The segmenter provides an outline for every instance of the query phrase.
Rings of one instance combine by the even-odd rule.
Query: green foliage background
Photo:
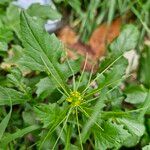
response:
[[[41,149],[45,150],[64,149],[68,150],[89,149],[97,150],[131,148],[129,147],[140,148],[144,150],[149,149],[150,135],[150,122],[149,118],[150,112],[150,79],[149,58],[150,52],[149,45],[144,44],[142,36],[148,38],[149,30],[146,20],[143,20],[142,15],[147,13],[148,2],[138,1],[134,3],[125,2],[121,5],[119,1],[112,1],[112,5],[108,7],[108,22],[110,24],[115,15],[115,10],[122,7],[128,6],[134,13],[136,17],[135,21],[141,23],[138,27],[136,23],[123,26],[120,34],[108,47],[107,54],[104,59],[99,61],[99,67],[96,73],[84,71],[88,61],[88,54],[86,57],[83,69],[79,68],[83,58],[79,58],[75,61],[67,58],[64,46],[57,38],[54,34],[50,34],[45,31],[44,26],[46,19],[57,19],[61,17],[60,13],[49,6],[42,6],[38,4],[32,5],[28,10],[24,11],[17,7],[11,4],[9,0],[0,1],[0,60],[1,64],[0,73],[0,149]],[[55,1],[57,7],[61,4],[65,7],[71,7],[72,17],[77,17],[75,13],[79,13],[79,18],[81,21],[81,31],[79,31],[82,41],[86,40],[94,28],[87,32],[88,28],[85,23],[84,16],[98,20],[100,16],[96,17],[88,14],[100,7],[105,16],[103,5],[108,3],[102,0],[102,6],[99,6],[100,1],[90,1],[88,9],[83,13],[80,1]],[[139,66],[136,71],[127,73],[126,70],[128,63],[127,59],[124,57],[124,53],[136,48],[141,59],[139,59]],[[136,74],[137,78],[133,81],[132,74]],[[142,10],[141,16],[137,13]],[[143,27],[141,32],[138,31],[141,27]],[[117,9],[116,4],[120,5]]]

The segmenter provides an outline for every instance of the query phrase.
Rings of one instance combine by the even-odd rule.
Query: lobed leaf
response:
[[[92,132],[94,132],[95,142],[95,149],[98,150],[100,148],[104,150],[110,148],[117,148],[117,150],[120,146],[130,135],[127,130],[126,131],[123,127],[123,125],[118,125],[114,123],[114,124],[108,121],[106,122],[104,122],[102,128],[103,126],[104,131],[101,131],[97,129]]]
[[[70,61],[70,65],[73,69],[72,68],[73,72],[71,70],[67,62],[61,63],[61,57],[64,51],[63,50],[63,46],[61,42],[54,36],[56,35],[49,35],[43,28],[38,21],[38,24],[34,19],[30,17],[24,12],[22,12],[21,15],[21,22],[22,40],[23,44],[25,47],[25,52],[24,56],[21,60],[20,62],[24,65],[32,70],[44,71],[49,75],[51,75],[57,86],[63,88],[66,92],[68,89],[65,83],[65,82],[68,78],[69,77],[76,73],[80,68],[80,62],[79,60],[75,61]]]

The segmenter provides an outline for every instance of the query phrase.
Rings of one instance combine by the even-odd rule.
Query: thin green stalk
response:
[[[66,95],[70,96],[69,95],[64,86],[63,85],[62,86],[60,82],[59,84],[59,82],[55,76],[54,74],[53,76],[53,74],[48,67],[44,60],[42,56],[41,55],[41,59],[46,67],[46,68],[48,72],[49,75],[50,73],[55,80],[60,86],[64,91],[66,94]]]
[[[87,117],[90,119],[92,118],[88,115],[88,113],[83,109],[81,108],[83,107],[78,106],[80,109],[85,115]],[[98,126],[96,127],[99,127],[103,132],[103,129],[98,123],[94,121],[94,124]]]
[[[81,134],[79,126],[79,122],[78,115],[77,106],[76,109],[76,114],[77,126],[79,135],[79,139],[81,147],[81,150],[83,150],[82,139],[81,138]]]
[[[94,94],[95,94],[100,91],[104,88],[105,88],[119,81],[121,81],[125,79],[130,76],[131,76],[131,74],[127,76],[126,75],[122,77],[122,78],[112,82],[106,85],[102,88],[99,88],[94,90],[85,96],[85,98],[86,98]]]
[[[86,56],[84,65],[81,75],[79,79],[79,81],[77,85],[76,92],[78,89],[84,74],[86,65],[87,65],[88,53],[86,53]]]
[[[59,125],[63,123],[67,116],[65,116],[57,125],[53,125],[49,130],[47,134],[44,138],[41,144],[40,145],[39,150],[41,149],[43,145],[46,140],[50,135]],[[62,115],[63,115],[63,114],[62,113]],[[56,122],[57,122],[57,121],[56,120]]]
[[[82,102],[80,105],[86,104],[95,100],[99,98],[98,97],[94,97],[96,98],[93,98],[87,101]]]
[[[73,91],[75,91],[76,87],[75,75],[71,66],[67,57],[67,62],[70,69],[73,75]]]
[[[84,94],[82,94],[84,97],[85,91],[86,93],[87,88],[90,84],[93,73],[94,67],[96,65],[93,65],[91,70],[89,78],[88,83],[86,87],[83,91],[82,93]]]
[[[53,150],[54,150],[55,147],[58,141],[59,140],[65,126],[67,122],[69,117],[72,110],[72,106],[69,110],[68,115],[67,113],[66,119],[63,126],[57,139],[52,149]]]
[[[94,82],[104,73],[116,62],[124,55],[122,55],[120,56],[116,59],[109,65],[99,74],[96,76],[86,88],[86,90],[90,87],[93,82]]]

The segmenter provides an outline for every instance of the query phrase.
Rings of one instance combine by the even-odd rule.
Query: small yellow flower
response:
[[[81,103],[83,99],[80,93],[76,91],[74,91],[70,93],[70,96],[65,100],[69,102],[70,102],[72,106],[79,106]]]

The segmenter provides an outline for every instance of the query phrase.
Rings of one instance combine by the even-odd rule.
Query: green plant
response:
[[[24,48],[20,47],[17,49],[21,49],[22,56],[17,59],[16,66],[8,70],[6,82],[0,86],[0,105],[2,108],[0,111],[1,116],[0,131],[0,144],[3,149],[10,148],[8,149],[26,148],[30,149],[34,148],[39,149],[85,149],[89,148],[98,149],[104,149],[113,148],[118,149],[124,146],[130,147],[135,145],[139,142],[141,137],[146,133],[144,123],[144,116],[147,112],[149,108],[149,103],[150,93],[148,89],[143,89],[137,88],[140,94],[145,94],[145,98],[137,109],[131,109],[123,105],[124,99],[129,96],[134,98],[129,91],[125,93],[121,90],[121,86],[125,84],[125,80],[131,76],[126,73],[127,61],[123,55],[126,51],[133,49],[137,44],[139,33],[136,27],[132,25],[124,26],[120,35],[108,46],[108,54],[105,59],[101,61],[98,71],[94,74],[92,68],[91,73],[86,72],[85,69],[88,59],[88,53],[86,56],[85,63],[82,71],[80,68],[82,58],[75,60],[68,59],[63,45],[53,34],[49,35],[44,29],[40,20],[32,18],[26,13],[22,11],[20,20],[21,40]],[[7,113],[8,106],[10,106],[10,110],[8,114]],[[22,74],[25,72],[30,72],[26,75]],[[19,108],[15,108],[15,106],[19,106]],[[28,133],[28,136],[23,136]]]

